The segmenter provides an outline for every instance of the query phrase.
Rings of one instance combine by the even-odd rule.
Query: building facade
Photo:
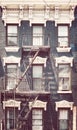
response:
[[[50,0],[18,0],[9,1],[11,0],[0,0],[0,130],[77,130],[77,0],[70,1]]]

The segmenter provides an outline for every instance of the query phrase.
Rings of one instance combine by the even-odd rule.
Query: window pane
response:
[[[17,78],[17,65],[7,65],[6,72],[6,77],[7,77],[6,81],[7,89],[13,89],[15,87]]]
[[[32,109],[32,114],[35,115],[42,115],[42,110],[40,109],[34,109],[33,111]]]
[[[67,47],[68,45],[68,26],[58,26],[58,44],[60,47],[64,47],[62,46]]]
[[[15,34],[17,34],[17,26],[13,25],[8,25],[8,35]]]
[[[43,128],[43,116],[42,118],[43,112],[42,114],[43,110],[41,109],[33,109],[32,112],[32,130],[42,130]]]
[[[37,120],[39,119],[33,119],[32,124],[33,125],[37,125],[35,126],[39,125],[37,126],[42,125],[42,120],[41,119]]]
[[[60,63],[59,68],[59,77],[67,76],[68,78],[70,75],[70,66],[65,64],[66,65],[61,65]]]
[[[43,31],[42,26],[33,26],[33,45],[43,45]]]
[[[69,78],[64,78],[66,77],[62,78],[64,77],[60,78],[59,79],[59,90],[70,90],[70,82]]]
[[[35,77],[33,80],[33,89],[36,90],[41,91],[39,90],[44,90],[44,88],[42,84],[42,79],[38,78],[36,79]]]
[[[42,76],[42,66],[33,66],[33,78],[41,78]]]
[[[70,70],[70,66],[67,64],[61,65],[60,63],[59,68],[59,90],[70,90],[70,74],[71,74]]]
[[[59,113],[59,119],[68,119],[68,110],[62,109],[64,110],[60,110]]]
[[[10,46],[14,45],[17,45],[17,37],[10,36],[6,39],[8,40],[8,45],[12,45]]]
[[[58,36],[68,36],[68,26],[58,26]]]
[[[9,108],[11,109],[7,109],[6,114],[6,122],[7,130],[16,128],[16,119],[18,114],[18,110],[15,108],[16,109],[13,108]]]
[[[41,126],[32,126],[32,130],[43,130],[43,127]]]
[[[10,45],[17,45],[17,34],[18,36],[17,31],[17,25],[8,25],[7,28],[7,44]]]
[[[60,130],[68,130],[68,120],[63,119],[62,121],[62,118],[59,122],[59,126]]]
[[[32,119],[42,119],[42,110],[33,110],[32,113],[33,114]]]

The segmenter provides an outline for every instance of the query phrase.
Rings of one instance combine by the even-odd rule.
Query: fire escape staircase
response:
[[[26,104],[29,103],[30,99],[30,96],[24,107],[22,107],[22,109],[19,114],[17,120],[17,129],[21,128],[23,123],[22,124],[23,119],[25,122],[25,124],[31,111],[33,106],[38,98],[39,97],[39,93],[38,95],[37,93],[33,100],[31,108],[28,108],[28,110],[25,114],[23,118],[22,115],[22,114],[28,105]],[[49,68],[50,69],[44,70],[49,72],[47,74],[49,75],[46,75],[45,80],[45,87],[49,85],[46,84],[48,84],[47,80],[48,82],[48,77],[50,77],[52,89],[51,87],[49,91],[52,91],[50,92],[55,93],[56,90],[55,83],[54,75],[52,66],[49,58],[48,57],[49,61],[47,63],[47,69],[49,65]],[[24,72],[21,78],[21,79],[16,86],[16,88],[14,89],[16,89],[22,80],[25,75],[26,73],[27,75],[27,72],[30,67],[37,56],[40,50],[40,48],[35,54],[32,60],[32,61],[28,66]],[[52,122],[52,118],[51,116],[51,121],[47,123],[51,124],[52,128],[53,126]],[[55,97],[56,96],[54,96],[53,101]],[[44,74],[45,76],[45,71]],[[53,95],[55,95],[54,93]]]
[[[14,89],[15,91],[16,89],[19,85],[23,79],[23,78],[27,72],[30,67],[37,56],[40,50],[38,49],[33,58],[31,62],[27,67],[21,77],[16,85],[16,87]]]
[[[29,99],[26,103],[25,105],[20,112],[17,119],[17,129],[19,129],[19,127],[22,127],[22,121],[25,120],[26,121],[28,117],[28,116],[30,113],[34,104],[38,98],[39,97],[39,93],[38,95],[37,93],[32,102],[32,103],[31,107],[30,107],[24,116],[24,118],[21,117],[21,116],[25,109],[27,105],[27,104],[30,100],[30,97]],[[20,84],[22,81],[24,77],[27,73],[28,70],[31,66],[33,62],[39,53],[40,51],[40,47],[36,52],[32,59],[31,63],[29,63],[29,64],[26,68],[24,72],[16,85],[16,87],[12,90],[15,92],[17,88]]]

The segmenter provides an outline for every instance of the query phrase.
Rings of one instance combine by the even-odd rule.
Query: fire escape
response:
[[[50,46],[48,45],[46,46],[23,46],[22,49],[22,62],[25,61],[25,70],[24,70],[22,75],[20,79],[19,77],[17,84],[16,82],[16,86],[12,89],[11,90],[7,90],[5,89],[2,93],[2,97],[3,99],[1,100],[7,101],[5,100],[10,99],[17,100],[17,98],[21,98],[18,100],[25,99],[25,103],[22,103],[20,112],[19,113],[16,119],[16,130],[24,129],[24,127],[27,127],[27,122],[29,117],[29,113],[30,114],[33,107],[33,106],[37,100],[40,100],[40,96],[42,99],[49,100],[48,102],[52,100],[56,100],[54,99],[57,98],[55,91],[56,93],[56,86],[55,82],[56,83],[52,65],[52,60],[50,56]],[[31,69],[33,64],[37,58],[38,56],[38,60],[36,60],[40,63],[39,59],[41,58],[41,62],[45,57],[46,61],[47,62],[43,61],[46,62],[41,64],[45,64],[45,66],[43,72],[42,84],[41,84],[43,88],[43,90],[38,90],[40,91],[34,90],[33,91],[32,84],[32,80]],[[52,129],[53,130],[52,116],[50,120]],[[29,103],[31,100],[32,104],[30,108],[29,107]],[[52,94],[51,100],[50,98],[50,94]],[[22,91],[21,92],[21,87],[24,90]],[[22,83],[25,83],[25,85],[22,85]],[[5,129],[5,125],[4,123],[4,127]],[[51,112],[51,107],[50,110]],[[26,113],[25,111],[26,109]],[[24,124],[25,122],[25,126]]]

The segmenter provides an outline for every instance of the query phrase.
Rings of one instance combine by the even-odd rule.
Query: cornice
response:
[[[68,5],[63,3],[63,0],[60,3],[53,0],[54,1],[47,1],[47,4],[43,1],[40,0],[40,2],[32,0],[31,2],[30,0],[25,2],[25,0],[23,5],[23,0],[19,1],[21,0],[16,1],[16,0],[11,1],[7,0],[0,2],[3,9],[3,13],[2,18],[4,22],[5,26],[8,23],[18,23],[20,27],[21,23],[21,21],[24,20],[28,20],[30,21],[30,25],[35,24],[33,23],[37,23],[37,25],[39,21],[40,24],[44,24],[46,27],[46,21],[48,20],[55,21],[55,26],[58,26],[56,25],[60,23],[62,24],[66,23],[70,24],[71,27],[71,21],[74,20],[74,9],[77,3],[77,1],[74,5],[74,2],[69,4]],[[41,5],[40,3],[41,1]]]

